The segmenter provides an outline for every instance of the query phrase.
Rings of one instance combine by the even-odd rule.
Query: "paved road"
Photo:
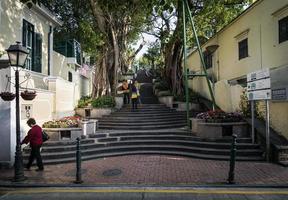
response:
[[[173,188],[157,187],[125,187],[74,187],[72,188],[17,188],[19,189],[0,188],[0,200],[21,200],[46,200],[50,199],[57,200],[77,200],[81,199],[90,200],[115,200],[133,200],[173,200],[213,200],[217,199],[226,200],[269,200],[280,200],[284,200],[288,198],[288,192],[287,188],[278,189],[266,188],[230,188],[196,187],[177,187]]]
[[[86,161],[82,162],[82,168],[83,172],[82,176],[83,184],[97,185],[98,184],[145,185],[217,185],[225,185],[228,176],[229,168],[229,161],[224,161],[206,160],[184,157],[160,155],[132,155],[130,156],[123,156],[106,158]],[[235,178],[236,184],[253,186],[258,185],[288,185],[288,169],[276,164],[261,162],[237,162],[235,168]],[[31,171],[24,171],[27,180],[22,183],[23,185],[32,184],[71,184],[75,179],[75,163],[65,163],[67,164],[50,165],[46,165],[44,173],[35,171],[36,167],[33,167]],[[14,175],[14,169],[5,170],[1,168],[0,173],[0,185],[12,184],[11,179]],[[109,176],[105,173],[113,170],[118,170],[122,173],[117,173]]]

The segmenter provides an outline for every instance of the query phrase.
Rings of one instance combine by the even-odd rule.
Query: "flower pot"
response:
[[[9,92],[4,92],[0,93],[1,98],[5,101],[11,101],[17,96],[13,93]]]
[[[32,100],[36,97],[36,94],[37,96],[36,91],[30,92],[32,91],[27,91],[27,90],[23,92],[21,92],[21,97],[25,100],[29,100],[27,101]]]

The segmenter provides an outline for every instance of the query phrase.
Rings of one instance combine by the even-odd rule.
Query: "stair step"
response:
[[[167,151],[161,150],[163,151],[146,150],[144,151],[140,150],[136,150],[138,151],[122,152],[114,152],[106,153],[95,155],[82,156],[82,160],[100,159],[103,158],[119,156],[132,155],[167,155],[181,157],[188,157],[204,159],[215,160],[221,160],[229,162],[228,161],[230,160],[230,156],[225,156],[207,155],[192,153],[183,152],[179,151],[180,152],[174,151]],[[43,160],[43,163],[47,165],[52,164],[56,164],[72,162],[76,162],[76,158],[74,157],[68,157],[70,158],[57,159]],[[264,161],[262,156],[250,156],[249,157],[245,156],[237,156],[235,161]]]
[[[173,115],[157,116],[147,116],[143,117],[139,116],[141,117],[135,116],[131,117],[127,116],[104,116],[100,119],[98,120],[150,120],[148,119],[158,120],[165,119],[170,120],[174,120],[179,118],[183,119],[182,118],[186,119],[186,115],[182,114],[176,114],[178,115]]]
[[[116,152],[139,151],[137,150],[147,151],[151,150],[158,151],[173,151],[191,153],[202,154],[204,155],[209,154],[207,155],[225,156],[229,157],[230,153],[230,150],[222,149],[201,148],[193,147],[189,147],[181,145],[149,145],[145,144],[147,145],[132,145],[126,146],[128,145],[119,146],[121,145],[115,146],[101,147],[93,149],[85,149],[80,152],[84,156],[107,153],[112,152]],[[50,159],[56,159],[74,157],[76,152],[74,151],[66,151],[64,152],[55,152],[51,153],[43,152],[42,155],[43,160]],[[259,158],[262,154],[262,150],[253,149],[251,150],[238,150],[235,157],[240,156],[259,156]],[[29,156],[30,155],[26,154],[22,156],[27,160]]]
[[[99,123],[99,127],[106,126],[129,126],[144,126],[161,125],[167,125],[175,124],[175,125],[179,124],[183,123],[182,124],[186,122],[187,121],[183,119],[181,120],[176,120],[172,122],[170,121],[160,121],[154,122],[156,121],[144,122],[134,121],[126,122],[128,121],[122,122],[110,122],[100,121]]]
[[[119,130],[116,132],[111,132],[101,133],[101,136],[99,136],[99,133],[91,135],[88,136],[91,138],[102,138],[119,137],[127,139],[132,138],[132,139],[137,138],[148,138],[152,137],[159,138],[165,138],[174,137],[183,138],[195,141],[211,142],[230,143],[231,143],[232,139],[232,137],[231,136],[227,136],[222,138],[202,138],[195,136],[194,136],[190,133],[186,131],[172,130],[166,131],[168,130],[162,129],[164,130],[160,130],[154,131],[155,130],[148,131],[144,130],[140,131],[139,130],[131,131],[127,131]],[[252,138],[237,138],[237,143],[250,143],[252,142]]]
[[[109,129],[122,130],[120,129],[125,130],[141,130],[139,129],[143,130],[158,129],[163,129],[180,127],[184,127],[188,124],[184,123],[180,123],[178,124],[170,124],[162,125],[146,126],[124,126],[124,127],[116,125],[115,126],[109,125],[111,126],[107,125],[103,125],[99,124],[99,129]]]
[[[48,141],[44,142],[42,146],[44,147],[49,146],[57,146],[68,145],[72,145],[76,144],[76,140],[72,141],[74,140],[66,140],[68,141],[62,140],[64,141]],[[81,144],[88,144],[93,143],[96,141],[93,139],[81,139]]]
[[[183,117],[173,118],[161,119],[155,120],[154,118],[140,119],[129,118],[125,119],[107,119],[109,118],[103,119],[103,118],[98,120],[99,123],[105,122],[108,123],[106,122],[115,123],[141,123],[145,122],[147,123],[152,122],[156,123],[156,121],[159,122],[175,122],[176,120],[181,121],[179,120],[184,121],[186,121],[186,119],[183,115]]]
[[[166,144],[188,146],[198,147],[202,147],[220,149],[226,149],[230,150],[232,144],[228,143],[211,142],[195,141],[189,141],[181,139],[175,138],[168,138],[160,140],[158,137],[157,139],[151,138],[137,138],[131,139],[130,137],[127,141],[127,138],[120,138],[114,137],[116,138],[102,138],[98,139],[98,142],[105,143],[107,147],[108,146],[129,145],[133,145],[135,144],[142,145],[150,144],[148,145],[155,144],[160,144],[158,145]],[[260,146],[256,144],[246,143],[240,143],[236,145],[236,149],[238,150],[243,149],[258,149],[258,151]]]

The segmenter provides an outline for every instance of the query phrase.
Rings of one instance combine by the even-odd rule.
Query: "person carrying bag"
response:
[[[41,127],[37,125],[35,119],[33,118],[31,118],[27,120],[27,125],[31,128],[28,132],[27,136],[25,137],[21,143],[21,145],[24,144],[30,144],[31,150],[28,163],[27,164],[25,168],[29,171],[32,164],[35,159],[36,158],[38,169],[35,170],[38,171],[43,171],[44,169],[42,159],[40,152],[40,149],[43,143],[43,132]]]

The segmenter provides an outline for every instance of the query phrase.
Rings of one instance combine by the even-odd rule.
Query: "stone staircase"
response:
[[[157,99],[153,94],[151,80],[146,77],[136,76],[141,80],[145,80],[141,87],[141,103],[138,110],[132,111],[130,105],[124,107],[108,116],[105,116],[99,119],[99,130],[96,134],[90,135],[81,141],[81,148],[82,160],[86,160],[116,156],[142,154],[159,154],[190,157],[206,159],[223,160],[230,160],[230,155],[231,137],[226,137],[219,139],[202,139],[193,135],[191,131],[187,131],[186,116],[186,112],[178,112],[159,103]],[[42,152],[42,156],[44,164],[52,164],[68,162],[75,162],[76,148],[76,141],[61,141],[57,142],[49,141],[43,144]],[[239,161],[263,161],[263,152],[258,144],[252,144],[251,138],[237,138],[237,154],[236,159]],[[29,149],[24,149],[23,157],[27,161],[29,154]],[[196,112],[191,112],[190,116],[194,116]],[[146,76],[143,71],[141,76]]]
[[[83,139],[81,141],[81,148],[82,160],[86,160],[100,158],[125,155],[146,154],[158,154],[181,156],[185,156],[197,158],[219,160],[229,160],[231,138],[227,137],[227,138],[204,140],[194,136],[184,130],[178,129],[163,129],[161,130],[135,130],[131,131],[123,130],[104,130],[94,135],[90,135],[89,138]],[[47,142],[43,145],[42,152],[42,156],[44,164],[54,164],[58,163],[71,162],[75,161],[76,145],[76,141],[63,141],[59,142]],[[251,138],[239,138],[237,141],[237,154],[236,159],[239,161],[263,161],[262,152],[257,144],[251,144]],[[28,159],[29,153],[29,149],[24,149],[24,159]]]
[[[102,117],[99,121],[99,129],[130,130],[152,130],[157,129],[178,128],[186,126],[186,112],[178,112],[173,109],[171,109],[162,104],[143,104],[139,105],[137,110],[132,111],[130,105],[123,108],[111,114],[112,115]]]
[[[219,160],[229,160],[230,156],[231,137],[226,137],[218,139],[202,139],[191,134],[191,131],[187,131],[186,123],[185,112],[178,112],[161,104],[144,104],[136,111],[131,111],[130,106],[126,106],[120,110],[100,119],[99,124],[100,129],[96,134],[90,135],[86,138],[81,140],[81,152],[83,160],[102,158],[114,156],[141,154],[159,154],[179,156],[185,156],[197,158]],[[50,141],[43,144],[42,152],[43,162],[46,164],[54,164],[58,163],[71,162],[75,161],[76,147],[76,141],[64,141],[54,142]],[[251,138],[239,138],[237,141],[237,155],[236,159],[239,161],[263,161],[263,153],[258,144],[251,144]],[[24,159],[28,159],[29,153],[29,149],[24,149]]]

